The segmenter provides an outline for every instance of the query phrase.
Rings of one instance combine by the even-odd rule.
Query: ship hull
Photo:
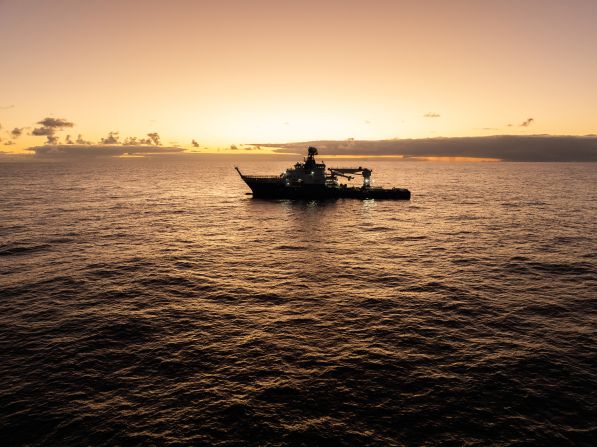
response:
[[[287,186],[283,180],[254,178],[243,176],[242,178],[252,191],[253,197],[269,199],[319,200],[346,198],[361,199],[410,200],[411,195],[409,190],[401,188],[382,188],[332,187],[325,185],[315,185]]]

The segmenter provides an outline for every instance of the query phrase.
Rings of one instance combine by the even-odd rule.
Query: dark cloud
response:
[[[89,141],[84,140],[81,134],[79,134],[75,142],[76,144],[83,145],[89,145],[92,143]]]
[[[458,157],[495,158],[507,161],[539,161],[543,162],[574,161],[586,161],[597,162],[597,136],[561,136],[539,135],[522,136],[512,135],[501,135],[499,136],[443,138],[381,140],[377,141],[354,141],[349,144],[345,141],[314,141],[280,144],[254,144],[254,146],[271,147],[277,152],[284,153],[291,151],[302,154],[307,146],[317,146],[322,155],[400,155],[406,158],[421,157]]]
[[[40,128],[34,128],[31,134],[34,136],[44,136],[53,135],[55,132],[55,130],[51,128],[42,127]]]
[[[127,146],[145,146],[152,145],[153,141],[149,138],[148,138],[127,137],[122,143],[122,145]]]
[[[154,132],[152,133],[148,133],[147,135],[151,141],[151,142],[157,146],[160,146],[160,137],[158,133]]]
[[[7,141],[3,143],[6,146],[10,145],[14,145],[15,143],[14,141],[10,140]]]
[[[65,144],[73,144],[75,143],[71,140],[71,136],[69,135],[68,134],[65,138]]]
[[[198,148],[201,146],[199,144],[194,138],[191,143],[193,147]]]
[[[111,131],[113,132],[109,132],[108,136],[105,138],[101,138],[100,143],[103,145],[114,145],[119,144],[119,132]]]
[[[519,127],[527,127],[529,126],[535,121],[534,118],[528,118],[520,124],[519,123]],[[505,126],[507,127],[514,127],[514,124],[510,123]]]
[[[2,110],[6,110],[14,108],[15,106],[13,103],[12,105],[4,106],[0,106],[1,111]]]
[[[22,135],[24,128],[19,128],[15,127],[10,133],[10,134],[13,139],[17,139],[18,138]]]
[[[424,113],[423,117],[428,118],[439,118],[440,116],[440,114],[433,112],[429,112],[425,114]]]
[[[149,138],[127,137],[122,144],[128,146],[134,146],[141,145],[148,146],[150,145],[161,146],[160,136],[156,133],[147,134]],[[176,146],[179,145],[175,142],[168,143],[172,146]]]
[[[71,159],[82,159],[104,157],[111,157],[125,155],[145,155],[168,154],[181,153],[184,149],[169,147],[143,146],[101,145],[75,144],[73,145],[46,145],[29,148],[28,150],[34,152],[35,157],[44,158]]]
[[[74,126],[74,123],[70,122],[65,119],[57,118],[47,117],[37,123],[43,127],[48,128],[52,128],[58,130],[62,130],[65,128]]]
[[[58,118],[47,117],[37,123],[42,127],[34,128],[31,135],[38,136],[46,136],[47,138],[46,144],[58,144],[58,137],[54,134],[57,132],[74,126],[75,124],[65,119]]]
[[[238,147],[237,146],[233,144],[234,145],[230,145],[230,150],[238,150]]]
[[[135,146],[140,144],[137,138],[138,137],[128,137],[124,140],[123,145]]]

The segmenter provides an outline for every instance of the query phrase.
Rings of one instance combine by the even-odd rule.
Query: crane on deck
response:
[[[363,188],[367,188],[370,187],[372,170],[367,168],[357,167],[359,168],[328,168],[332,177],[343,177],[351,180],[355,177],[347,174],[359,174],[363,176]]]

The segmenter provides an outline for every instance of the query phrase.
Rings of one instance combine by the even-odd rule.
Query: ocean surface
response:
[[[393,160],[324,160],[331,165],[366,165],[373,168],[375,184],[408,187],[412,193],[412,201],[337,200],[328,203],[253,200],[232,166],[238,165],[246,173],[278,173],[301,157],[273,158],[183,156],[60,163],[0,163],[0,445],[5,446],[183,446],[187,445],[254,446],[593,446],[597,445],[597,164],[404,162]]]

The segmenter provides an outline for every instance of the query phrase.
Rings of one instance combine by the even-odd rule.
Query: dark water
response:
[[[249,198],[229,159],[126,159],[78,164],[0,164],[0,438],[2,445],[344,445],[348,446],[453,445],[596,445],[597,168],[592,164],[457,164],[371,161],[378,183],[409,187],[414,194],[412,202],[344,201],[325,203],[264,202]],[[246,172],[280,172],[290,161],[238,161]]]

